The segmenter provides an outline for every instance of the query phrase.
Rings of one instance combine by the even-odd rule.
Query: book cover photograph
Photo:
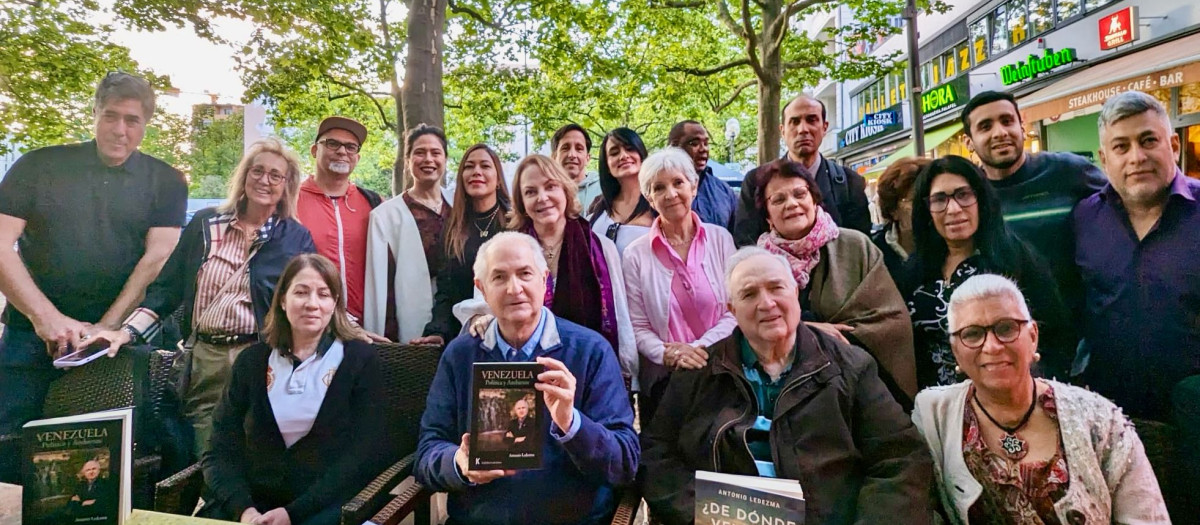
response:
[[[475,363],[473,370],[473,408],[469,454],[469,461],[471,470],[508,470],[537,469],[542,467],[542,448],[547,431],[546,422],[548,417],[543,396],[534,386],[544,367],[536,363]]]
[[[697,470],[695,482],[695,522],[728,525],[774,524],[781,525],[803,525],[805,521],[805,503],[799,481],[793,480],[724,474]]]
[[[24,426],[22,436],[22,468],[23,486],[22,509],[23,523],[28,525],[59,524],[119,525],[130,512],[130,491],[132,436],[132,410],[120,410],[29,422]]]

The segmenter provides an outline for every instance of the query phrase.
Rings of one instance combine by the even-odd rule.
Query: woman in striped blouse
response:
[[[160,330],[163,320],[178,309],[182,310],[180,328],[183,336],[182,347],[190,349],[190,358],[176,361],[185,371],[180,379],[184,414],[195,430],[194,450],[198,457],[208,448],[212,413],[229,378],[232,363],[240,351],[260,339],[260,332],[277,282],[287,262],[299,253],[316,253],[310,232],[294,218],[300,176],[299,157],[274,138],[253,143],[231,175],[228,199],[219,206],[198,211],[183,232],[179,243],[157,278],[149,287],[141,305],[127,318],[121,330],[101,332],[91,336],[112,342],[111,354],[124,344],[152,340]]]

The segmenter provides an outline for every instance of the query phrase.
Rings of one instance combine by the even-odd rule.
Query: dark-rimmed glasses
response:
[[[947,208],[951,198],[958,203],[960,207],[965,208],[976,204],[977,200],[975,192],[970,187],[960,187],[950,195],[943,192],[932,193],[926,200],[930,211],[937,213],[944,212]]]
[[[261,181],[265,176],[268,183],[273,186],[281,184],[286,179],[286,175],[274,170],[268,171],[261,167],[257,166],[252,168],[248,172],[252,180]]]
[[[978,325],[967,326],[951,334],[952,337],[957,337],[962,344],[968,348],[975,349],[981,348],[985,344],[988,332],[994,334],[997,340],[1002,343],[1012,343],[1020,336],[1023,326],[1031,321],[1027,320],[1007,318],[1009,319],[1002,319],[991,325],[984,326]]]
[[[343,142],[330,138],[328,138],[317,142],[318,144],[322,144],[327,148],[335,152],[340,148],[344,147],[348,153],[353,154],[358,153],[360,149],[360,145],[350,142]]]

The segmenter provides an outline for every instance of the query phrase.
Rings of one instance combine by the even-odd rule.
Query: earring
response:
[[[954,370],[956,374],[961,374],[963,373],[961,367],[957,365],[955,365]]]
[[[1037,352],[1035,352],[1032,357],[1033,357],[1033,360],[1035,363],[1040,361],[1041,358],[1041,354]]]

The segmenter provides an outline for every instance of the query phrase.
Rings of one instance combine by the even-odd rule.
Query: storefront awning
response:
[[[863,176],[869,179],[875,178],[881,175],[886,168],[892,163],[902,158],[913,156],[915,153],[915,145],[911,141],[893,153],[870,168]],[[938,129],[925,134],[925,147],[926,151],[932,150],[944,143],[962,129],[961,123],[955,123]]]
[[[1018,99],[1024,121],[1029,123],[1102,104],[1111,97],[1128,90],[1150,91],[1200,81],[1200,32],[1189,36],[1153,46],[1083,69],[1071,74],[1049,86]]]

